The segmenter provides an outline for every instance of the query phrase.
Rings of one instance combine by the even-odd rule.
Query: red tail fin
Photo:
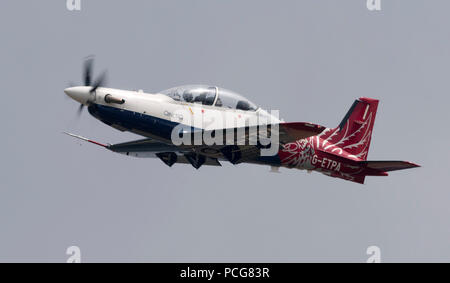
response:
[[[367,157],[370,145],[372,132],[374,124],[379,100],[363,97],[355,101],[338,127],[321,136],[321,138],[332,144],[341,148],[346,152],[353,156],[362,160],[367,160]]]

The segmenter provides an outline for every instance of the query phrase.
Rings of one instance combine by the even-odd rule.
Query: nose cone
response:
[[[86,104],[88,101],[89,100],[91,87],[82,86],[79,86],[75,87],[71,87],[64,90],[65,93],[70,97],[78,102],[82,104]]]

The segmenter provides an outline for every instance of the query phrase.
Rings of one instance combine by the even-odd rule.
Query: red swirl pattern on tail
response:
[[[323,141],[321,147],[326,152],[333,153],[355,160],[367,160],[375,119],[379,101],[371,98],[361,98],[356,100],[338,127],[334,129],[327,129],[321,134],[318,137]]]

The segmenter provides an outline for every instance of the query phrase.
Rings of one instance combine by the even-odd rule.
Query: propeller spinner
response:
[[[73,86],[65,89],[64,91],[67,95],[81,104],[78,110],[78,116],[81,115],[84,106],[90,103],[91,94],[96,91],[98,87],[104,86],[106,82],[107,72],[105,71],[96,79],[92,85],[93,66],[94,60],[91,56],[85,60],[83,74],[84,86]]]

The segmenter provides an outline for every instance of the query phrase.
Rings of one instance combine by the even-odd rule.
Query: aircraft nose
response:
[[[90,94],[90,87],[80,86],[76,86],[78,87],[74,87],[66,88],[64,91],[66,94],[67,95],[78,102],[82,104],[86,104],[88,102]]]

